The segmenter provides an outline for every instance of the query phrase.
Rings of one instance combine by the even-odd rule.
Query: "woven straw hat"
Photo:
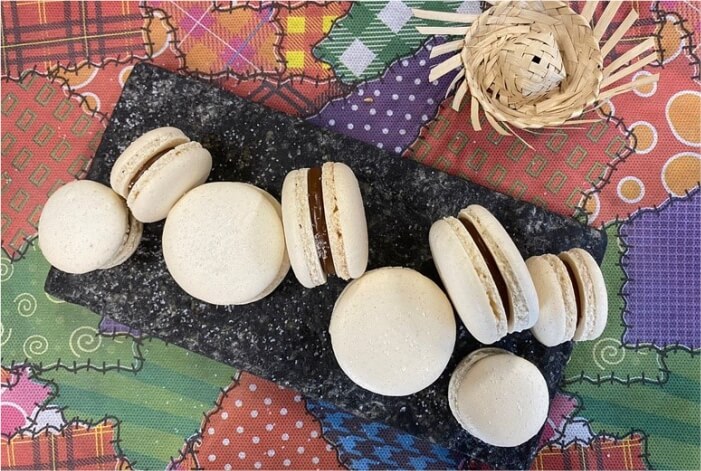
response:
[[[418,27],[419,31],[428,34],[456,34],[464,37],[433,48],[431,58],[454,51],[451,57],[430,70],[429,80],[435,80],[456,68],[461,67],[449,90],[457,86],[453,106],[457,111],[468,91],[471,95],[471,123],[476,130],[480,129],[479,112],[481,108],[490,124],[501,134],[509,134],[512,126],[523,129],[549,127],[587,122],[593,120],[574,120],[600,102],[644,84],[657,81],[660,75],[649,76],[605,90],[609,86],[657,59],[656,51],[632,63],[640,54],[654,47],[654,40],[650,37],[604,67],[604,59],[639,16],[633,9],[601,47],[601,39],[623,2],[610,2],[594,27],[589,26],[596,6],[596,1],[585,2],[581,15],[561,1],[507,1],[498,3],[480,15],[474,15],[414,10],[414,15],[421,18],[471,24],[463,27]]]
[[[461,55],[466,69],[466,79],[471,93],[486,111],[499,121],[505,121],[520,128],[534,128],[559,125],[571,118],[581,115],[585,108],[592,105],[598,96],[603,74],[601,51],[589,25],[583,18],[561,2],[549,2],[547,8],[539,2],[524,7],[519,2],[497,4],[475,21],[467,32]]]

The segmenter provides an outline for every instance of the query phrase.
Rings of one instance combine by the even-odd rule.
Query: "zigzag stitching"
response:
[[[624,261],[629,251],[633,246],[627,243],[624,236],[620,232],[620,225],[619,227],[619,239],[621,246],[625,249],[621,254],[619,264],[624,274],[625,280],[618,294],[623,300],[624,304],[622,311],[622,325],[624,329],[621,339],[622,346],[630,345],[623,342],[626,333],[631,326],[625,322],[625,316],[633,313],[627,307],[628,302],[626,297],[629,293],[625,289],[630,281],[635,281],[628,277],[626,269],[627,263]],[[658,206],[644,208],[640,208],[631,214],[627,222],[631,223],[646,214],[653,213],[658,214],[669,206],[690,200],[695,195],[701,191],[701,187],[698,185],[690,191],[687,189],[685,197],[676,197],[670,194],[668,199]],[[695,350],[685,345],[681,345],[679,341],[674,344],[663,347],[657,346],[654,341],[642,343],[636,340],[635,348],[647,348],[652,349],[661,354],[666,354],[670,352],[682,351],[690,354],[692,357],[701,354],[701,348]]]
[[[211,418],[223,408],[222,403],[228,397],[232,390],[240,384],[241,371],[237,371],[235,375],[231,377],[232,382],[225,388],[220,388],[220,394],[214,401],[214,407],[208,411],[202,411],[203,419],[200,428],[197,433],[187,439],[182,449],[177,451],[180,456],[178,460],[171,456],[171,468],[174,468],[185,459],[188,453],[192,454],[199,468],[199,450],[195,445],[202,442],[203,432],[207,427]]]
[[[656,67],[661,67],[660,64],[664,62],[664,50],[662,47],[661,32],[666,24],[668,15],[676,16],[678,22],[672,24],[680,26],[685,33],[681,38],[687,41],[686,45],[681,47],[692,59],[690,65],[694,65],[697,73],[690,78],[695,80],[699,80],[699,71],[701,68],[701,62],[693,51],[695,47],[693,43],[693,32],[687,30],[684,24],[685,20],[676,12],[670,13],[660,9],[659,0],[651,6],[651,11],[656,14],[655,21],[658,25],[653,35],[656,40],[656,48],[661,56]],[[631,150],[625,157],[617,158],[609,168],[607,177],[584,194],[584,198],[575,209],[575,214],[584,214],[588,216],[591,214],[585,209],[588,201],[593,195],[601,192],[604,186],[610,182],[610,176],[617,168],[622,163],[634,152],[637,147],[637,139],[630,129],[625,126],[622,118],[615,117],[612,113],[605,114],[607,118],[619,121],[625,132],[626,137],[631,136],[635,140]],[[646,208],[639,205],[636,210],[631,211],[621,219],[621,214],[615,214],[615,221],[625,221],[641,210]],[[609,221],[601,221],[600,227],[606,225]],[[701,181],[697,186],[701,185]],[[655,204],[652,208],[656,208]]]
[[[148,49],[153,46],[149,36],[142,44],[145,52],[145,56],[139,56],[130,51],[128,56],[122,58],[122,54],[117,54],[117,56],[108,58],[104,57],[100,57],[100,62],[91,62],[88,58],[80,63],[68,61],[64,66],[57,60],[55,70],[62,68],[67,72],[73,72],[77,75],[80,70],[85,67],[91,67],[102,68],[106,65],[113,62],[118,64],[127,63],[133,60],[144,61],[148,61],[152,60],[152,52]],[[9,69],[7,74],[3,74],[0,78],[4,79],[21,80],[22,75],[29,71],[36,71],[38,65],[35,63],[32,69],[21,71],[17,76],[11,76]],[[51,75],[52,71],[48,70],[40,74]],[[141,25],[141,31],[145,28]]]

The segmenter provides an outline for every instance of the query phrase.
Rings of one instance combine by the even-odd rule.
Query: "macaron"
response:
[[[505,350],[494,348],[486,348],[475,351],[462,360],[453,373],[449,382],[448,401],[453,416],[468,433],[488,444],[500,447],[512,447],[520,445],[537,435],[547,418],[549,406],[549,394],[546,381],[539,369],[532,363]]]
[[[459,212],[458,217],[447,217],[435,222],[429,231],[429,243],[436,268],[455,308],[468,331],[479,341],[485,344],[494,343],[509,333],[525,330],[534,325],[538,317],[538,300],[536,291],[525,263],[513,241],[501,224],[487,209],[478,205],[471,205]]]
[[[123,199],[108,187],[97,182],[86,180],[77,180],[62,186],[52,194],[44,206],[39,221],[38,229],[39,245],[44,255],[51,265],[67,273],[81,274],[100,269],[112,268],[124,262],[136,251],[142,235],[142,224],[131,215]]]
[[[557,255],[546,255],[528,258],[527,264],[536,287],[540,304],[540,318],[531,330],[535,337],[546,346],[553,346],[571,340],[580,341],[593,340],[601,336],[607,324],[608,312],[608,296],[603,274],[597,263],[587,251],[580,248],[575,248]]]
[[[546,255],[530,257],[526,262],[537,292],[539,301],[539,316],[538,320],[531,330],[536,339],[546,346],[555,346],[573,339],[577,323],[578,309],[573,285],[564,262],[556,256],[551,254]]]
[[[368,240],[367,225],[362,197],[357,180],[352,170],[344,163],[328,162],[319,167],[298,169],[288,173],[283,184],[281,200],[284,229],[291,265],[295,276],[304,287],[311,288],[324,284],[330,274],[346,280],[359,277],[365,272],[368,260]]]
[[[179,129],[172,127],[162,127],[147,132],[131,143],[115,162],[110,175],[110,183],[113,189],[124,198],[135,217],[142,222],[154,222],[165,218],[172,207],[187,191],[205,182],[212,168],[212,159],[210,153],[197,142],[192,141]]]
[[[398,267],[387,267],[369,271],[359,278],[348,284],[336,301],[332,314],[329,329],[333,351],[340,367],[351,380],[361,387],[375,393],[388,396],[404,396],[418,392],[433,383],[443,372],[452,354],[456,338],[456,323],[450,302],[441,289],[432,281],[414,270]]]
[[[215,182],[199,186],[186,193],[172,208],[165,223],[162,238],[163,255],[169,272],[179,286],[193,297],[212,304],[225,305],[239,305],[254,302],[270,294],[283,280],[289,269],[289,262],[286,251],[279,203],[267,192],[250,184],[233,182]]]

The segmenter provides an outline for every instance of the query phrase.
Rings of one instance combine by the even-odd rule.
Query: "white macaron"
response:
[[[573,339],[577,323],[578,309],[573,286],[565,265],[561,259],[554,255],[546,254],[546,255],[530,257],[526,262],[537,292],[539,301],[539,316],[538,320],[531,330],[536,339],[546,346],[555,346]]]
[[[234,305],[245,304],[261,299],[273,291],[284,278],[289,269],[289,262],[285,246],[279,203],[268,193],[250,184],[230,182],[216,182],[199,186],[185,194],[170,211],[163,230],[163,254],[168,270],[180,287],[193,297],[209,303],[221,305]]]
[[[525,263],[513,241],[501,224],[488,210],[478,205],[471,205],[461,211],[457,217],[448,217],[435,222],[430,229],[429,243],[436,268],[457,312],[468,330],[477,340],[485,344],[494,343],[509,333],[525,330],[534,325],[538,317],[538,300],[536,291]]]
[[[344,163],[328,162],[319,167],[298,169],[290,172],[284,180],[281,199],[284,229],[291,265],[296,277],[303,286],[310,288],[326,283],[328,275],[335,275],[345,280],[357,278],[365,272],[368,260],[368,240],[367,225],[361,192],[353,171]]]
[[[86,180],[79,180],[64,185],[52,194],[44,206],[38,225],[39,244],[44,255],[51,265],[65,272],[77,274],[114,267],[124,262],[135,252],[141,239],[143,226],[130,213],[123,199],[108,187],[97,182]]]
[[[387,267],[369,271],[349,284],[337,299],[331,318],[329,330],[333,350],[340,367],[351,380],[363,388],[376,393],[389,396],[402,396],[416,393],[433,383],[443,372],[452,354],[456,338],[456,324],[452,308],[446,296],[434,282],[414,270],[397,267]]]
[[[162,127],[147,132],[131,143],[115,162],[110,175],[110,183],[113,189],[124,198],[135,217],[142,222],[154,222],[165,218],[172,207],[187,191],[205,182],[211,170],[212,160],[210,153],[197,142],[192,141],[179,129],[172,127]]]
[[[527,264],[538,293],[540,308],[540,317],[531,330],[535,337],[546,346],[554,346],[570,340],[581,341],[597,339],[606,327],[608,315],[608,296],[603,274],[593,257],[584,249],[576,248],[557,255],[545,255],[528,258]]]
[[[549,394],[546,381],[539,369],[532,363],[505,350],[494,348],[486,348],[475,351],[462,360],[451,376],[448,394],[449,406],[454,417],[468,433],[488,444],[500,447],[513,447],[521,444],[538,434],[547,418],[549,406]]]

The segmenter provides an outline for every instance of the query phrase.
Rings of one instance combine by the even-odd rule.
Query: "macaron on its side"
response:
[[[282,224],[279,211],[271,201],[272,196],[252,185],[232,182],[215,182],[199,186],[190,191],[177,202],[169,214],[163,230],[163,253],[167,268],[180,287],[195,298],[214,304],[225,305],[250,303],[273,290],[282,279],[281,272],[287,268],[287,258]]]
[[[352,170],[346,164],[335,162],[327,162],[322,165],[322,192],[324,203],[324,210],[330,246],[336,275],[345,280],[359,277],[366,271],[368,260],[368,233],[363,201],[358,182]]]
[[[123,240],[123,244],[121,248],[113,258],[103,266],[100,268],[107,269],[120,265],[132,256],[137,249],[141,239],[143,231],[143,224],[139,221],[131,214],[129,214],[129,222],[127,232],[124,236]]]
[[[505,284],[508,297],[507,317],[508,321],[508,333],[517,332],[530,328],[536,323],[538,316],[538,300],[536,291],[525,263],[513,241],[499,221],[484,207],[477,205],[471,205],[459,212],[458,218],[476,231],[493,257],[498,267],[499,274]],[[500,281],[496,280],[498,286]]]
[[[173,127],[163,127],[148,131],[132,142],[122,153],[114,163],[110,176],[110,185],[119,195],[126,199],[129,192],[129,186],[137,174],[148,162],[156,156],[191,140],[180,130]]]
[[[588,252],[580,248],[576,248],[559,254],[559,258],[563,261],[568,270],[578,303],[579,317],[576,330],[573,339],[577,341],[592,340],[598,338],[606,327],[608,314],[608,297],[605,282],[600,267]]]
[[[449,403],[451,411],[456,419],[467,432],[486,443],[500,447],[513,447],[524,443],[536,435],[542,427],[547,417],[549,406],[549,394],[546,381],[538,368],[528,361],[504,350],[490,349],[486,352],[477,350],[463,360],[454,371],[449,384]]]
[[[282,218],[287,248],[291,265],[294,273],[299,282],[308,289],[324,284],[327,280],[326,274],[321,266],[313,232],[309,204],[307,175],[309,170],[305,168],[291,171],[286,177],[283,183],[281,198],[282,204]]]
[[[456,325],[452,308],[446,296],[434,282],[414,270],[397,267],[387,267],[370,271],[348,284],[337,300],[331,318],[329,329],[333,351],[340,367],[351,380],[361,387],[375,393],[390,396],[402,396],[416,393],[433,383],[443,372],[452,354],[456,336]]]
[[[53,193],[44,206],[38,225],[39,244],[44,255],[51,265],[65,272],[77,274],[85,273],[108,266],[122,249],[129,226],[129,212],[122,198],[108,187],[97,182],[86,180],[77,180],[64,185]]]
[[[530,257],[526,262],[538,295],[539,305],[539,315],[538,320],[531,330],[536,339],[544,345],[552,347],[573,339],[577,323],[577,306],[573,287],[565,265],[556,255],[547,254],[539,256]]]
[[[471,334],[479,341],[486,344],[495,342],[507,334],[507,319],[503,304],[489,270],[478,248],[461,222],[452,216],[434,222],[429,233],[429,243],[436,268],[450,298],[463,323]]]
[[[138,174],[128,191],[127,203],[135,217],[143,222],[154,222],[165,218],[172,207],[186,192],[206,181],[212,168],[212,155],[197,142],[191,141],[176,146],[159,157],[146,167],[142,167],[143,173]]]

